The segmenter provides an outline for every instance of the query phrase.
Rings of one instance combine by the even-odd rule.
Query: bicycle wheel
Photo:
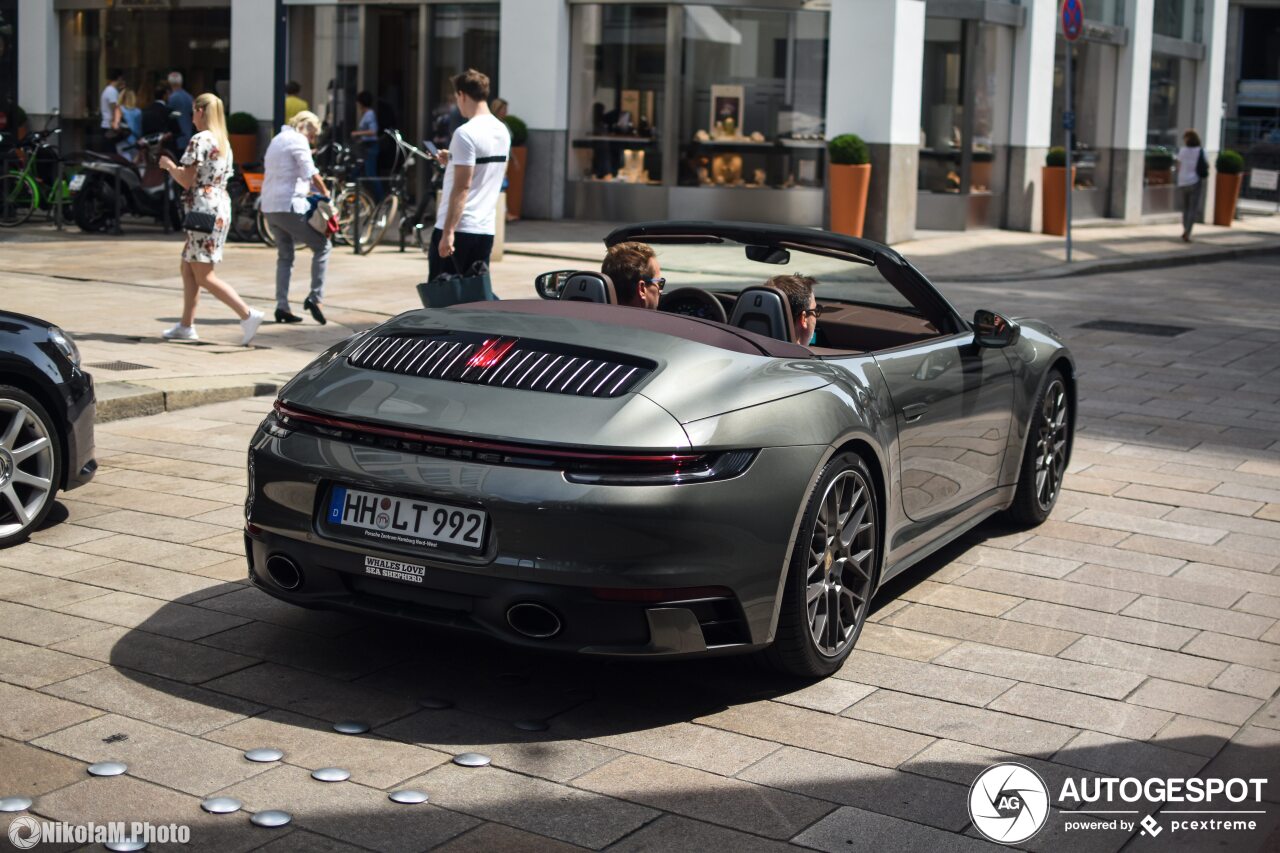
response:
[[[260,210],[256,210],[256,228],[257,234],[264,244],[270,247],[274,247],[276,242],[269,223],[265,214]]]
[[[242,242],[252,242],[261,239],[257,223],[256,195],[242,187],[232,195],[232,215],[230,225],[230,234],[236,240]]]
[[[339,221],[338,235],[344,243],[351,244],[355,242],[355,225],[357,217],[357,209],[360,228],[360,239],[362,244],[367,241],[371,235],[374,218],[375,203],[372,197],[366,190],[349,187],[341,191],[336,208]]]
[[[368,254],[383,238],[392,222],[396,221],[399,205],[399,198],[393,193],[386,196],[377,205],[373,212],[370,233],[367,239],[362,239],[360,247],[360,254]]]
[[[0,227],[14,227],[25,223],[32,215],[39,201],[38,190],[33,180],[26,174],[9,174],[0,176]]]

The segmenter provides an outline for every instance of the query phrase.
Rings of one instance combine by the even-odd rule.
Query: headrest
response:
[[[768,337],[788,342],[794,342],[794,320],[787,296],[778,288],[766,285],[747,287],[739,295],[729,322],[733,326]]]
[[[573,301],[583,301],[606,304],[619,304],[613,283],[607,275],[599,272],[584,271],[571,274],[566,280],[558,299]]]

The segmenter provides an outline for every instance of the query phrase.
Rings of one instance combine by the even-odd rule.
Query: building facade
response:
[[[490,73],[497,92],[530,127],[524,213],[528,217],[601,219],[732,218],[823,225],[826,207],[826,139],[853,132],[868,141],[873,164],[866,234],[889,242],[907,239],[918,230],[982,228],[1039,229],[1043,164],[1049,147],[1062,144],[1066,86],[1072,86],[1076,129],[1073,147],[1077,218],[1132,222],[1173,211],[1170,157],[1184,128],[1198,128],[1211,159],[1221,146],[1224,100],[1234,120],[1278,92],[1223,80],[1229,56],[1239,73],[1255,73],[1278,55],[1274,42],[1253,43],[1246,19],[1252,7],[1280,8],[1275,0],[1083,0],[1086,24],[1082,39],[1069,45],[1061,36],[1060,0],[718,0],[650,2],[515,0],[496,2],[317,0],[17,0],[18,100],[32,116],[59,107],[66,122],[92,122],[107,67],[120,66],[143,91],[172,67],[185,71],[191,90],[214,90],[270,128],[282,107],[284,81],[299,81],[303,96],[340,133],[353,126],[355,93],[369,89],[408,138],[430,138],[451,107],[450,75],[470,65]],[[1065,79],[1066,51],[1072,51],[1072,80]]]

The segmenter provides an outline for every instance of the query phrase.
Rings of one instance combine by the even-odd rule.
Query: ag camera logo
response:
[[[41,840],[41,830],[37,820],[29,816],[21,816],[14,819],[10,824],[8,830],[8,838],[15,848],[25,850],[33,847]]]
[[[969,813],[975,827],[989,840],[1004,844],[1019,843],[1035,835],[1046,822],[1049,811],[1048,789],[1043,779],[1034,771],[1023,765],[1015,763],[1001,763],[988,768],[976,778],[970,790],[969,801]]]

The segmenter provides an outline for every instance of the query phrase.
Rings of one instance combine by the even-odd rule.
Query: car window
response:
[[[744,247],[739,243],[703,245],[658,244],[654,246],[669,290],[681,287],[694,287],[735,294],[749,286],[760,285],[773,276],[796,273],[814,277],[820,282],[814,290],[818,300],[850,302],[918,313],[910,301],[895,289],[874,267],[792,249],[790,263],[778,265],[752,261],[746,257]]]

